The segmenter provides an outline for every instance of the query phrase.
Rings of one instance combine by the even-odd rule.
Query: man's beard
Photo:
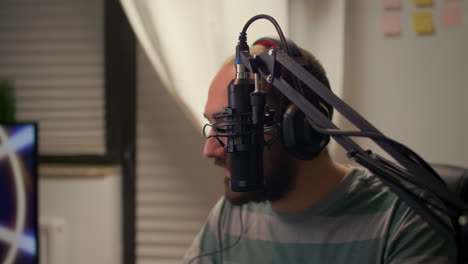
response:
[[[250,192],[233,192],[230,187],[228,178],[225,178],[224,182],[225,188],[225,198],[233,204],[236,205],[242,205],[252,201],[253,202],[263,202],[268,201],[272,202],[282,199],[291,189],[294,172],[294,168],[293,163],[289,155],[283,155],[282,151],[269,155],[265,155],[264,170],[264,188],[261,190]],[[225,161],[217,160],[214,162],[218,165],[225,165]]]

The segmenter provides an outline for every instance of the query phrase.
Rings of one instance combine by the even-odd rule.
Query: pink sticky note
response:
[[[400,20],[400,15],[398,14],[385,14],[381,16],[380,26],[381,30],[385,35],[390,36],[394,36],[399,35],[401,31]]]
[[[400,9],[401,5],[401,0],[380,0],[382,1],[382,5],[384,8],[385,9]]]
[[[448,7],[443,9],[443,25],[446,26],[458,26],[462,24],[462,12],[460,8],[458,7]]]

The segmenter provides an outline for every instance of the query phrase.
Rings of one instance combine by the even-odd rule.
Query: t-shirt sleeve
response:
[[[444,264],[449,262],[450,247],[453,247],[448,239],[445,238],[434,229],[412,209],[405,205],[402,205],[396,210],[394,222],[390,234],[386,251],[384,264],[414,264],[418,263],[431,264]]]
[[[209,214],[206,222],[201,229],[186,252],[181,263],[186,264],[213,264],[217,263],[216,258],[216,253],[219,247],[219,240],[217,231],[220,218],[222,212],[225,205],[226,201],[223,197],[218,201]]]

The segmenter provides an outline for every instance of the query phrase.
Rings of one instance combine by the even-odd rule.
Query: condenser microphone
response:
[[[259,128],[258,115],[263,115],[263,112],[258,113],[256,104],[259,100],[255,97],[255,81],[249,77],[249,73],[244,71],[242,64],[237,64],[237,70],[236,79],[232,80],[228,88],[228,108],[229,113],[227,116],[227,143],[224,150],[229,154],[231,174],[230,183],[231,190],[235,192],[247,192],[259,190],[263,188],[263,123],[261,123],[261,129]],[[255,114],[251,111],[253,107]]]

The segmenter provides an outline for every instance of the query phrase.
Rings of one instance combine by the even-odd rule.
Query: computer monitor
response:
[[[33,123],[0,123],[0,263],[10,264],[37,264],[39,259],[38,254],[38,203],[37,136],[37,125]]]

